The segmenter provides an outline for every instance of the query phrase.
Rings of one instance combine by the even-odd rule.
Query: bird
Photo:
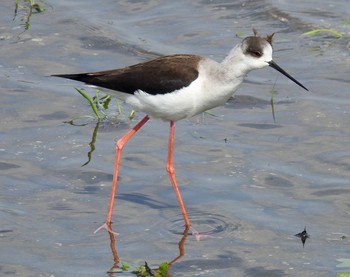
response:
[[[103,228],[111,232],[112,215],[119,171],[121,153],[126,143],[134,136],[136,132],[148,122],[150,118],[154,118],[169,122],[170,126],[166,166],[166,170],[175,193],[186,228],[191,226],[175,177],[175,171],[173,163],[173,157],[175,122],[185,118],[189,118],[223,104],[233,95],[250,71],[270,66],[284,75],[302,88],[308,91],[308,89],[285,71],[272,59],[272,40],[274,35],[260,36],[254,28],[253,35],[246,37],[231,50],[221,63],[206,57],[189,54],[179,54],[163,56],[144,62],[122,68],[85,73],[69,74],[56,74],[50,76],[65,78],[108,89],[116,96],[121,92],[126,94],[125,100],[134,110],[144,112],[145,116],[132,128],[116,142],[113,177],[109,202],[105,223],[94,232]]]
[[[310,238],[310,236],[307,232],[306,230],[306,226],[305,226],[303,231],[297,234],[295,234],[296,237],[300,237],[301,241],[302,241],[303,247],[304,248],[306,240],[306,239]]]

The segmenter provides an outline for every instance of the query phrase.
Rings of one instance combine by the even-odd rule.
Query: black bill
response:
[[[269,66],[270,66],[278,71],[284,75],[297,84],[301,87],[308,91],[308,89],[299,82],[285,71],[273,61],[269,61],[271,62],[268,62]]]

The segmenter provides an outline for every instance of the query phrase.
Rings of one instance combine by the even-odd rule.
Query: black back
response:
[[[122,92],[132,94],[139,89],[153,95],[158,94],[163,94],[177,90],[189,85],[194,80],[198,77],[198,72],[197,68],[198,62],[202,59],[200,56],[190,55],[175,55],[171,56],[165,56],[150,61],[119,69],[109,70],[89,73],[73,74],[51,75],[58,77],[66,78]]]

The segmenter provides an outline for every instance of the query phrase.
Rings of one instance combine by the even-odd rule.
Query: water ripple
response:
[[[199,234],[227,236],[237,230],[241,228],[241,224],[237,223],[230,222],[230,220],[221,215],[214,214],[205,212],[195,212],[193,213],[189,213],[188,215],[191,223],[191,227],[196,230]],[[184,230],[184,223],[183,219],[180,214],[179,217],[168,224],[171,225],[166,228],[172,233],[178,235],[183,234]]]

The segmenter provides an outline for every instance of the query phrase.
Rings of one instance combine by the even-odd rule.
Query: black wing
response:
[[[119,69],[96,72],[89,73],[73,74],[51,75],[58,77],[66,78],[114,90],[132,94],[139,89],[153,95],[158,94],[163,94],[177,90],[189,85],[194,80],[198,77],[198,62],[202,59],[200,56],[188,55],[175,55],[171,56],[165,56],[150,61]]]

